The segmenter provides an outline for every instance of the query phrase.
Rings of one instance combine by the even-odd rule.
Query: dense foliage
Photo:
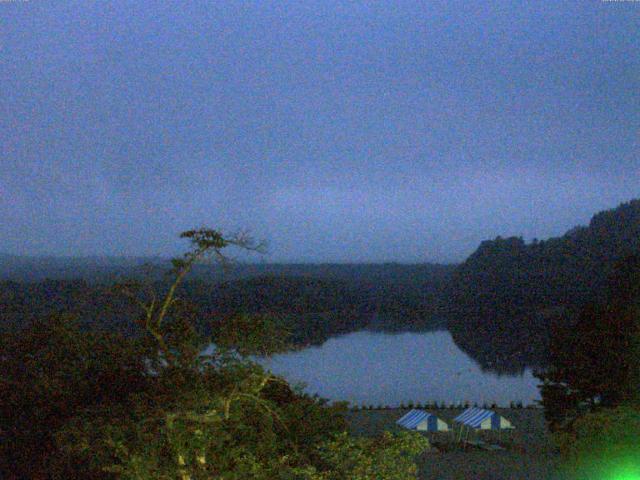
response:
[[[605,299],[600,303],[589,303],[582,309],[577,321],[555,328],[551,343],[551,361],[549,367],[539,375],[543,381],[541,391],[546,418],[552,430],[572,431],[575,420],[587,413],[632,402],[640,395],[640,257],[635,255],[621,262],[609,282]]]
[[[595,413],[586,414],[575,421],[571,432],[557,432],[556,438],[565,459],[564,469],[566,478],[578,480],[589,478],[609,478],[634,479],[640,476],[640,421],[640,405],[626,405],[621,407],[602,409]]]
[[[551,340],[551,364],[538,376],[542,381],[541,394],[547,422],[563,455],[566,478],[636,478],[640,473],[640,353],[640,256],[632,256],[619,263],[609,281],[608,287],[597,300],[586,304],[575,321],[554,328]]]
[[[139,310],[128,335],[84,328],[74,316],[60,312],[36,318],[26,326],[4,334],[0,350],[0,477],[10,479],[37,478],[138,479],[187,479],[216,478],[231,480],[303,479],[314,480],[351,479],[406,479],[415,477],[414,457],[429,447],[427,441],[418,435],[384,436],[377,439],[353,439],[345,434],[344,405],[333,405],[291,389],[287,383],[248,360],[244,355],[273,353],[288,346],[282,326],[267,315],[255,317],[241,313],[230,316],[211,327],[217,348],[207,357],[200,353],[208,342],[194,327],[200,311],[175,294],[190,268],[206,254],[222,255],[221,250],[231,245],[250,248],[253,244],[245,238],[226,238],[212,230],[194,230],[182,235],[192,241],[192,250],[174,262],[173,281],[164,291],[155,291],[153,283],[123,282],[113,289]]]
[[[550,326],[575,321],[575,316],[583,304],[590,301],[602,301],[607,279],[612,273],[617,263],[628,256],[640,253],[640,200],[634,200],[609,211],[595,214],[588,227],[574,228],[562,237],[527,244],[520,238],[499,238],[484,242],[454,273],[447,295],[447,310],[448,324],[456,343],[487,367],[497,368],[516,364],[527,365],[544,364],[548,355]]]
[[[47,478],[48,452],[55,453],[53,434],[64,426],[67,421],[83,409],[96,405],[106,408],[126,405],[131,394],[146,389],[149,379],[145,373],[143,346],[117,335],[81,331],[72,316],[60,315],[41,319],[17,334],[4,335],[0,347],[0,405],[0,470],[2,478]]]

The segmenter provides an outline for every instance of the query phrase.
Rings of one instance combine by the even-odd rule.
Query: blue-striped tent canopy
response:
[[[508,420],[493,411],[479,408],[469,408],[453,420],[464,425],[475,429],[488,430],[513,429],[514,428]]]
[[[408,429],[422,431],[427,431],[431,432],[440,431],[448,431],[448,425],[437,417],[423,410],[413,409],[396,421],[397,424]]]

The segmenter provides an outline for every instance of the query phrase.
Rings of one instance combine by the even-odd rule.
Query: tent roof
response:
[[[418,424],[424,420],[428,419],[428,418],[433,415],[423,410],[413,409],[396,421],[396,423],[406,428],[411,429],[415,428]]]
[[[453,420],[455,421],[474,428],[479,428],[482,422],[486,419],[494,415],[498,415],[497,413],[492,411],[479,408],[469,408]]]

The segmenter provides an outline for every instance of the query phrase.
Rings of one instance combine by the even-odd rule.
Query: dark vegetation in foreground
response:
[[[208,358],[199,354],[210,339],[203,338],[193,326],[198,311],[176,297],[176,290],[194,263],[210,253],[220,257],[225,247],[258,248],[247,238],[227,238],[213,230],[196,230],[181,235],[192,242],[192,251],[174,260],[170,286],[166,292],[157,292],[151,284],[127,281],[116,286],[114,292],[138,308],[134,334],[125,336],[116,332],[81,330],[72,315],[63,313],[39,317],[22,329],[4,334],[0,349],[0,475],[2,479],[170,479],[281,480],[406,479],[415,478],[415,457],[430,447],[427,440],[416,434],[383,434],[372,439],[354,438],[347,433],[343,405],[328,406],[323,400],[303,394],[247,359],[247,355],[274,353],[289,348],[282,326],[266,317],[236,318],[218,322],[212,331],[218,350]]]

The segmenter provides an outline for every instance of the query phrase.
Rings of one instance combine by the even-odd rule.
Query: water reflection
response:
[[[435,401],[439,403],[462,402],[508,405],[512,401],[521,401],[526,405],[540,398],[537,386],[538,380],[533,377],[530,369],[526,369],[517,375],[500,375],[484,370],[456,346],[449,332],[407,333],[390,334],[361,331],[330,339],[321,346],[278,355],[260,361],[265,367],[293,382],[304,382],[307,386],[306,390],[332,400],[346,400],[356,404],[380,404],[393,406],[402,403]]]

